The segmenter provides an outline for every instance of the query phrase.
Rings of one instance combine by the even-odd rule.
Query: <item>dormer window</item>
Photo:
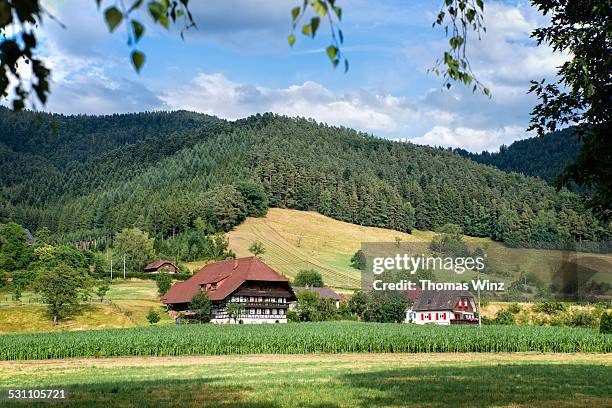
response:
[[[211,283],[210,285],[210,289],[212,290],[216,290],[217,286],[217,283]]]

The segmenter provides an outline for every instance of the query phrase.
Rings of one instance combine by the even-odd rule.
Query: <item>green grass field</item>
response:
[[[516,354],[434,354],[425,355],[385,354],[365,355],[361,354],[274,356],[265,355],[247,356],[105,359],[19,362],[0,362],[0,405],[4,407],[37,406],[30,403],[8,402],[6,389],[66,388],[68,400],[57,404],[42,401],[38,406],[85,407],[232,407],[278,408],[283,407],[444,407],[448,406],[461,407],[603,407],[612,405],[612,356],[581,354]]]
[[[157,325],[175,323],[167,314],[159,301],[155,282],[134,279],[111,285],[104,303],[95,298],[84,304],[82,310],[70,318],[54,326],[50,319],[44,315],[45,308],[43,304],[38,303],[38,298],[30,292],[25,292],[20,302],[12,301],[9,295],[0,296],[0,333],[29,332],[54,332],[68,330],[82,330],[137,327],[149,325],[145,315],[152,308],[159,311],[161,320]]]

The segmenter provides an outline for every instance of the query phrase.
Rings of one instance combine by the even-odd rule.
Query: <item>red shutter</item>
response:
[[[438,320],[439,320],[439,315],[437,312],[435,315],[435,319]]]

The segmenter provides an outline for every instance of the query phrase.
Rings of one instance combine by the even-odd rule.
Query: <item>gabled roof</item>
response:
[[[206,265],[192,277],[185,281],[175,283],[162,299],[162,302],[166,304],[181,303],[189,303],[194,295],[198,293],[202,285],[216,283],[216,289],[207,291],[210,300],[222,300],[229,296],[245,282],[250,281],[284,282],[288,283],[288,279],[281,275],[263,262],[258,258],[253,256],[244,258],[235,259],[230,259]]]
[[[170,261],[162,259],[153,262],[145,266],[144,269],[146,271],[152,270],[156,270],[163,266],[164,265],[171,265],[176,269],[177,269],[176,265]]]
[[[310,291],[315,292],[319,294],[321,298],[328,299],[332,299],[338,301],[341,299],[340,295],[330,288],[324,287],[292,287],[295,293],[303,291]]]
[[[415,311],[440,310],[453,310],[458,301],[465,298],[473,299],[473,295],[468,291],[440,290],[442,291],[430,290],[425,290],[419,293],[412,308]]]

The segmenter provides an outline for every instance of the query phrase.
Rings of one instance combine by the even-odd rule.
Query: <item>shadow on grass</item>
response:
[[[436,367],[393,370],[344,375],[343,379],[346,385],[362,396],[360,400],[360,406],[453,406],[457,407],[492,406],[612,406],[612,367],[600,365],[562,364],[500,364],[496,366],[456,367]]]
[[[300,381],[298,376],[289,381],[281,375],[263,373],[258,378],[210,378],[187,380],[130,381],[68,387],[69,401],[57,404],[42,402],[37,405],[0,399],[0,406],[13,407],[35,406],[90,407],[220,407],[235,408],[250,407],[255,408],[300,407],[321,408],[341,406],[373,407],[380,406],[438,407],[531,406],[571,407],[592,406],[612,406],[612,367],[593,364],[501,364],[497,366],[481,366],[471,367],[447,366],[407,368],[357,373],[320,372],[314,366],[311,371],[318,374],[317,381]]]

